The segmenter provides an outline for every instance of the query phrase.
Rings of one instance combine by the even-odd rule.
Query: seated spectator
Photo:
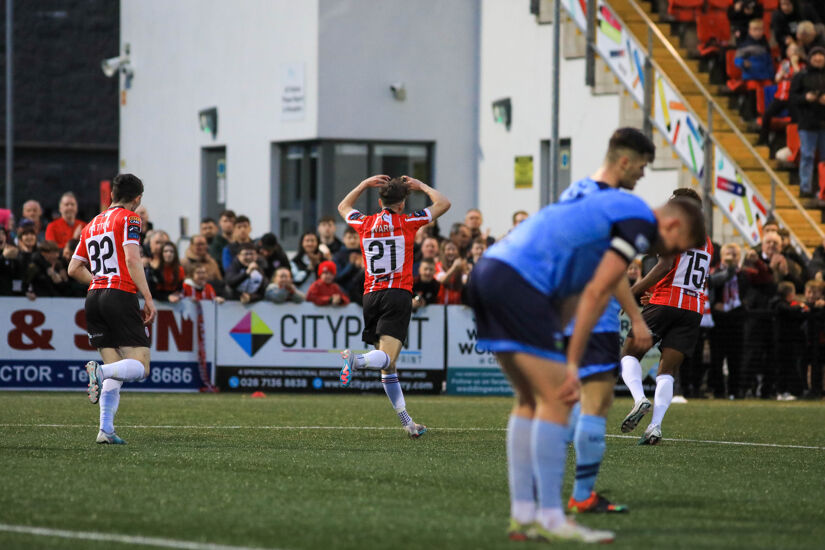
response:
[[[288,267],[282,266],[277,268],[271,282],[267,287],[265,293],[265,299],[274,303],[280,304],[285,303],[300,303],[304,302],[306,298],[305,294],[298,290],[295,286],[292,279],[292,273]]]
[[[203,235],[196,235],[191,238],[190,243],[181,262],[186,277],[192,278],[196,267],[203,266],[207,271],[207,279],[210,283],[214,281],[222,281],[223,278],[219,267],[217,263],[209,254],[207,240]]]
[[[234,232],[234,228],[236,216],[233,210],[224,210],[219,217],[220,232],[216,233],[209,246],[209,253],[216,261],[221,268],[224,273],[225,271],[222,264],[223,252],[224,248],[230,243]]]
[[[817,29],[812,21],[802,21],[798,23],[796,36],[798,45],[802,48],[802,58],[810,58],[812,50],[817,47],[821,47],[825,48],[825,38],[822,33],[821,29]]]
[[[460,257],[465,258],[468,256],[472,238],[470,229],[462,223],[458,222],[453,224],[451,228],[449,240],[457,247]]]
[[[809,198],[814,196],[812,183],[815,159],[817,154],[821,157],[825,156],[825,48],[817,47],[812,49],[806,68],[794,76],[791,84],[790,95],[790,102],[795,107],[798,117],[801,156],[799,169],[800,185],[799,196]]]
[[[168,235],[165,231],[157,230],[147,234],[148,246],[148,253],[142,259],[145,269],[159,269],[162,261],[162,254],[163,246],[170,240]]]
[[[152,296],[155,300],[162,301],[170,301],[175,302],[179,299],[183,289],[183,282],[186,276],[179,260],[177,248],[173,243],[167,242],[162,245],[160,262],[150,269],[148,280]]]
[[[808,6],[800,7],[797,0],[780,0],[778,8],[772,13],[771,20],[772,35],[775,42],[781,50],[784,50],[787,46],[796,42],[796,36],[798,25],[801,21],[807,20],[811,21],[817,18],[815,11]]]
[[[749,23],[757,19],[762,19],[763,15],[763,6],[755,0],[736,0],[728,8],[728,17],[731,28],[731,35],[734,45],[738,47],[741,41],[745,40],[748,35],[749,29]]]
[[[264,273],[257,263],[257,252],[253,242],[241,243],[237,257],[233,260],[226,272],[225,281],[227,285],[230,298],[239,300],[244,304],[259,301],[263,298],[267,283]]]
[[[319,247],[319,241],[317,235],[311,231],[307,231],[301,237],[300,246],[299,250],[293,258],[291,264],[291,268],[294,282],[300,288],[307,288],[313,279],[314,280],[317,269],[321,262],[328,258],[324,257]]]
[[[218,304],[224,303],[224,297],[218,296],[213,286],[208,282],[209,274],[208,268],[204,265],[196,265],[192,271],[192,276],[184,280],[182,293],[181,297],[191,299],[195,301],[201,301],[203,300],[210,301],[214,300]],[[177,294],[170,296],[170,302],[177,301]]]
[[[18,228],[17,233],[17,246],[19,250],[19,260],[24,269],[29,264],[36,249],[37,243],[37,235],[34,223],[30,220],[24,218]]]
[[[49,223],[45,232],[45,239],[55,242],[59,248],[63,248],[70,239],[78,239],[85,223],[76,218],[78,209],[77,201],[75,195],[71,192],[67,192],[62,195],[59,204],[60,217]]]
[[[332,258],[338,270],[339,278],[346,265],[350,263],[350,254],[355,253],[361,254],[360,238],[356,230],[348,225],[344,231],[342,247],[332,256]]]
[[[474,266],[485,252],[487,248],[487,242],[482,236],[473,241],[470,251],[469,263]]]
[[[792,43],[786,49],[787,58],[782,61],[776,74],[775,79],[777,86],[777,90],[771,103],[765,111],[762,117],[762,125],[757,145],[767,145],[773,118],[777,116],[790,107],[789,96],[791,82],[795,74],[804,69],[805,65],[804,61],[800,58],[800,49],[796,44]]]
[[[23,225],[25,220],[29,220],[33,225],[35,232],[36,239],[38,242],[45,239],[45,227],[42,220],[43,211],[40,203],[36,200],[29,200],[23,203],[21,219],[19,225]]]
[[[482,238],[485,242],[485,248],[495,243],[495,238],[491,237],[489,228],[482,232],[481,227],[483,223],[483,217],[480,210],[473,208],[468,210],[465,216],[464,225],[470,229],[472,241]]]
[[[343,246],[342,241],[336,237],[336,225],[335,218],[329,216],[325,216],[320,219],[317,228],[317,232],[320,242],[320,248],[325,257],[332,258]]]
[[[412,292],[414,296],[412,306],[414,310],[438,302],[441,285],[435,278],[435,262],[430,258],[422,260],[419,265],[418,274],[415,278],[413,283]]]
[[[285,252],[279,243],[275,234],[270,232],[263,235],[259,240],[257,247],[259,263],[264,270],[265,275],[267,279],[271,279],[275,272],[280,267],[285,267],[289,268],[290,264]]]
[[[23,285],[26,290],[26,295],[31,301],[38,297],[56,297],[64,295],[68,289],[68,274],[60,262],[60,249],[53,241],[43,241],[37,245],[37,249],[25,270]]]
[[[435,278],[441,285],[438,302],[442,304],[460,304],[462,301],[461,297],[464,286],[466,282],[466,274],[468,262],[459,256],[459,248],[451,241],[446,241],[442,246],[440,261],[436,265],[436,273]]]
[[[786,401],[795,400],[803,394],[803,381],[801,371],[802,352],[805,347],[805,332],[803,326],[807,316],[808,310],[804,303],[797,302],[795,298],[795,288],[791,282],[783,282],[778,285],[777,296],[771,301],[771,307],[775,314],[774,333],[773,342],[776,350],[782,350],[776,354],[776,386],[777,400]]]
[[[748,33],[746,37],[738,41],[734,62],[736,66],[742,69],[744,82],[756,82],[766,86],[773,80],[774,74],[773,64],[770,51],[770,46],[764,36],[764,22],[760,19],[753,19],[748,26]],[[743,116],[747,121],[756,118],[756,92],[760,94],[761,90],[749,90],[746,103],[743,109]]]
[[[23,269],[19,259],[19,250],[14,244],[9,241],[7,230],[3,225],[0,225],[0,251],[3,253],[0,256],[0,296],[18,296],[22,294],[23,288],[22,284],[23,276]]]
[[[236,218],[232,235],[232,239],[230,243],[225,246],[222,253],[222,266],[225,272],[227,270],[240,250],[243,244],[252,243],[251,234],[251,222],[247,216],[241,215]]]
[[[318,279],[312,283],[306,295],[306,300],[319,306],[342,306],[350,303],[349,297],[334,281],[336,273],[336,268],[334,262],[330,261],[323,261],[318,268]]]

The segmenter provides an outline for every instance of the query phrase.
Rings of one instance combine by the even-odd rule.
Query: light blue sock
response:
[[[574,445],[576,456],[576,472],[573,493],[573,498],[579,502],[589,498],[594,487],[605,450],[606,419],[598,416],[588,415],[580,415],[575,434]]]
[[[401,386],[398,380],[398,374],[382,374],[381,378],[384,389],[391,403],[399,418],[404,426],[409,424],[413,421],[406,410],[406,405]]]
[[[535,518],[536,505],[535,500],[535,488],[533,472],[531,444],[533,420],[511,414],[509,419],[507,431],[507,451],[509,482],[511,502],[511,516],[522,524],[532,523]]]
[[[574,441],[574,438],[579,417],[581,413],[581,407],[580,402],[577,402],[571,410],[570,415],[568,421],[568,436],[566,440],[568,444]]]
[[[103,381],[99,402],[100,412],[100,429],[109,435],[114,432],[113,420],[118,408],[119,403],[120,391],[123,382],[113,379],[107,379]]]
[[[541,520],[550,512],[562,513],[562,505],[561,492],[565,466],[567,445],[566,440],[568,430],[567,426],[541,420],[534,419],[531,439],[532,453],[533,473],[538,490],[539,516]]]

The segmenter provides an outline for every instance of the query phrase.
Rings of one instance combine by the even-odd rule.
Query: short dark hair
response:
[[[393,178],[379,189],[379,197],[385,207],[401,203],[403,201],[407,198],[410,192],[409,186],[403,177]]]
[[[435,263],[434,259],[430,258],[424,258],[420,260],[419,265],[425,264],[429,264],[435,267]]]
[[[629,127],[624,127],[616,130],[612,135],[609,141],[607,156],[609,160],[614,161],[618,159],[620,151],[625,150],[629,150],[641,156],[648,156],[651,162],[655,157],[655,146],[651,140],[641,131],[635,128]]]
[[[57,244],[53,241],[48,240],[44,240],[38,244],[38,251],[42,254],[43,253],[58,252],[61,251]]]
[[[237,225],[243,223],[249,224],[251,227],[251,223],[248,217],[244,215],[240,215],[235,218],[235,225]]]
[[[795,287],[793,282],[787,281],[783,281],[778,284],[778,294],[784,298],[784,297],[795,294]]]
[[[132,174],[118,174],[114,179],[112,185],[112,200],[116,203],[131,202],[144,193],[144,186],[141,180],[136,176]]]
[[[701,209],[702,204],[702,200],[699,194],[694,190],[690,188],[677,188],[672,192],[671,200],[675,199],[679,199],[692,200],[697,202]]]
[[[213,218],[209,217],[204,217],[200,222],[201,224],[206,223],[211,223],[216,224],[216,222]]]
[[[245,242],[247,243],[242,243],[239,248],[238,253],[247,250],[257,251],[256,246],[251,242]]]
[[[232,210],[227,209],[227,210],[222,211],[219,216],[219,219],[224,217],[232,219],[236,219],[236,215],[234,211]]]
[[[331,223],[335,224],[336,220],[331,216],[326,215],[326,216],[321,217],[318,222],[318,226],[319,225],[323,223]]]
[[[358,234],[357,230],[356,230],[351,226],[347,225],[347,226],[344,231],[344,235],[353,234]]]
[[[694,200],[681,197],[676,197],[668,201],[666,205],[679,211],[686,220],[691,229],[689,237],[694,247],[702,247],[705,245],[707,238],[703,214],[701,210]]]

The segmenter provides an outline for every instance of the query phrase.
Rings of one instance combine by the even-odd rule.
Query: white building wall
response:
[[[518,210],[536,211],[539,207],[541,169],[540,141],[550,139],[552,116],[552,25],[538,25],[534,16],[529,13],[529,0],[482,0],[480,119],[479,205],[494,235],[502,235],[511,226],[511,214]],[[584,82],[585,59],[565,60],[562,56],[560,107],[560,138],[571,138],[571,181],[585,177],[597,169],[602,161],[610,135],[619,125],[620,99],[618,95],[594,96]],[[647,175],[637,186],[636,192],[652,205],[664,202],[678,183],[678,171],[653,171],[648,169]],[[514,189],[514,160],[515,156],[533,156],[534,172],[532,189]],[[510,130],[493,121],[492,102],[510,96],[512,104],[512,124]]]
[[[178,233],[178,217],[188,217],[191,232],[196,232],[200,215],[201,147],[227,145],[227,206],[250,217],[256,235],[270,229],[270,142],[314,138],[317,134],[318,0],[245,0],[241,3],[218,0],[121,0],[121,43],[129,43],[135,75],[120,112],[120,140],[121,170],[141,176],[146,187],[144,202],[156,227],[167,229],[175,237]],[[301,121],[281,121],[280,100],[281,64],[304,63],[306,116]],[[219,109],[217,140],[199,130],[198,110],[215,106]]]

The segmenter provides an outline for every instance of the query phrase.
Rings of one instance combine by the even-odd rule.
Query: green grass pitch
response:
[[[127,447],[95,445],[98,407],[88,404],[85,394],[3,393],[0,402],[0,524],[147,537],[216,544],[284,549],[443,548],[458,549],[535,547],[534,543],[510,543],[504,536],[508,513],[504,433],[510,401],[502,398],[407,397],[408,408],[415,419],[430,426],[431,431],[418,441],[408,440],[384,395],[270,395],[262,400],[236,395],[124,394],[116,422]],[[674,548],[821,549],[825,547],[825,408],[824,402],[692,401],[686,405],[672,405],[664,424],[664,441],[659,447],[637,447],[635,439],[610,437],[597,488],[632,509],[628,516],[584,516],[581,523],[617,531],[616,548]],[[0,548],[137,548],[128,544],[0,532]],[[608,421],[608,433],[616,436],[630,400],[618,399]],[[774,444],[779,446],[724,445],[720,441]],[[569,468],[565,484],[565,502],[573,476]]]

